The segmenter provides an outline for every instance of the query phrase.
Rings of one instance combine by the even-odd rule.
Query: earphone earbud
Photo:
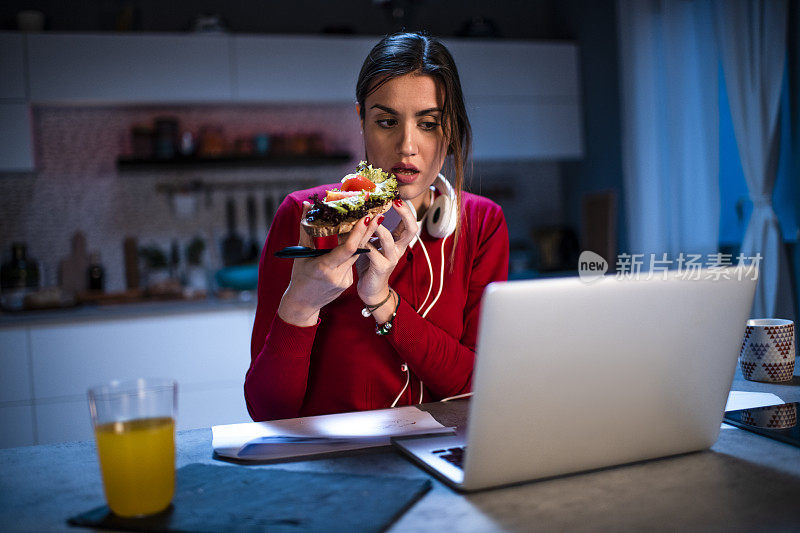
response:
[[[434,181],[433,188],[439,192],[439,196],[435,196],[423,220],[418,229],[417,235],[410,245],[413,246],[420,234],[424,225],[430,235],[436,238],[444,238],[454,233],[457,225],[457,217],[456,213],[457,205],[454,189],[443,175],[439,174]],[[409,205],[416,216],[413,205],[409,201]]]
[[[449,182],[439,173],[433,185],[440,194],[436,196],[426,215],[426,227],[430,235],[437,238],[443,238],[452,234],[456,230],[457,217],[455,212],[456,206],[455,193]]]

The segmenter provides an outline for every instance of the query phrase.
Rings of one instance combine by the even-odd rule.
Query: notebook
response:
[[[466,435],[393,439],[393,445],[457,490],[469,491],[572,473],[709,448],[716,441],[756,285],[755,277],[730,268],[726,276],[700,275],[686,279],[674,272],[648,279],[626,279],[608,275],[589,284],[576,278],[499,282],[488,285],[482,300],[473,390]]]

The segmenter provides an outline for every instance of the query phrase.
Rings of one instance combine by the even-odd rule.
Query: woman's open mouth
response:
[[[418,168],[411,164],[399,163],[392,167],[391,171],[401,183],[406,183],[404,184],[412,183],[416,179],[420,172]]]

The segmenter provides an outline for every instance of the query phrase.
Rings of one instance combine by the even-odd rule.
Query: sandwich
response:
[[[328,191],[323,200],[316,194],[311,197],[313,204],[301,222],[302,226],[311,237],[325,237],[349,232],[358,220],[366,216],[375,217],[391,209],[393,200],[399,197],[397,179],[392,175],[363,161],[359,163],[355,173],[345,176],[341,181],[341,186]]]

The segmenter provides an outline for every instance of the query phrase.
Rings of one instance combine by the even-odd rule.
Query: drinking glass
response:
[[[168,508],[173,496],[175,483],[175,452],[174,439],[177,398],[177,382],[165,379],[138,379],[126,381],[115,381],[92,388],[88,391],[89,406],[96,439],[99,460],[107,504],[113,513],[122,517],[135,517],[153,514]]]

